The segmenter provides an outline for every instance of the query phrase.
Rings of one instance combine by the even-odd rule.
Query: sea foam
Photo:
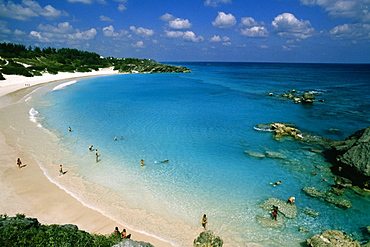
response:
[[[58,90],[60,90],[69,85],[73,84],[77,82],[78,81],[75,80],[71,81],[64,83],[58,85],[53,88],[53,91]]]

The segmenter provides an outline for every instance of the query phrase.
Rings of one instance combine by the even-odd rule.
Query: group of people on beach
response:
[[[129,239],[131,238],[131,234],[129,234],[127,235],[126,229],[122,229],[124,230],[121,232],[120,232],[118,227],[116,225],[114,232],[116,234],[121,236],[121,239]]]

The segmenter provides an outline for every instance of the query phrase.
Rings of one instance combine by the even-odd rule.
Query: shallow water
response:
[[[77,83],[67,82],[60,86],[54,83],[39,89],[28,97],[23,109],[30,115],[30,124],[38,128],[40,137],[30,149],[49,178],[89,206],[134,229],[162,238],[179,246],[192,246],[192,241],[201,231],[201,217],[205,212],[208,217],[208,227],[222,238],[227,246],[245,246],[249,243],[258,243],[262,246],[298,246],[308,238],[327,229],[339,229],[361,241],[369,237],[362,234],[361,228],[368,225],[370,218],[368,211],[369,200],[348,190],[343,197],[352,201],[354,207],[345,211],[323,201],[308,197],[301,191],[304,186],[313,186],[325,191],[333,182],[333,176],[325,168],[331,167],[320,154],[310,152],[310,148],[321,149],[313,143],[303,143],[286,138],[275,141],[271,132],[257,131],[253,128],[258,124],[274,122],[291,122],[304,132],[335,140],[343,139],[357,130],[368,126],[370,122],[370,71],[368,66],[362,65],[255,64],[251,63],[181,63],[194,71],[190,74],[152,74],[118,75],[83,79]],[[271,196],[285,200],[291,196],[296,196],[299,215],[294,219],[285,219],[284,229],[263,228],[257,221],[257,215],[270,216],[258,206]],[[316,98],[325,100],[311,105],[294,104],[291,100],[276,96],[293,89],[301,92],[312,90],[316,92]],[[257,158],[244,154],[245,150],[259,152],[272,151],[284,154],[286,159]],[[314,219],[301,211],[307,207],[320,212],[320,216]],[[64,177],[58,177],[58,167],[60,163],[69,171]],[[101,154],[96,164],[94,153],[87,150],[91,144]],[[281,185],[274,187],[269,183],[283,180]],[[140,159],[145,159],[145,167],[140,166]],[[299,227],[305,227],[308,232],[300,232]],[[311,175],[315,169],[319,175]],[[328,182],[320,181],[324,176]],[[72,128],[72,132],[67,131],[68,126]],[[168,159],[167,163],[158,162]]]

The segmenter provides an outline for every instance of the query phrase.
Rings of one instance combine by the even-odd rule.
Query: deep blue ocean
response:
[[[201,220],[203,214],[207,214],[208,222],[207,227],[224,240],[226,246],[250,246],[255,243],[265,246],[300,246],[306,239],[327,229],[338,229],[361,241],[369,240],[369,235],[364,234],[364,227],[370,224],[369,204],[370,197],[363,197],[348,189],[341,198],[352,201],[354,207],[344,210],[322,200],[309,197],[301,189],[311,185],[322,191],[327,191],[334,182],[334,178],[324,157],[311,149],[323,150],[321,146],[313,142],[300,142],[287,137],[276,141],[271,132],[255,130],[257,125],[275,122],[292,123],[303,133],[335,140],[342,140],[356,131],[370,125],[370,65],[245,63],[171,63],[191,68],[192,74],[125,74],[87,78],[46,93],[33,99],[32,106],[37,112],[38,122],[57,136],[59,140],[57,146],[69,154],[55,159],[55,168],[60,162],[69,172],[62,178],[57,178],[57,169],[49,177],[58,183],[72,175],[84,182],[84,189],[63,186],[83,202],[133,229],[157,236],[178,246],[192,246],[192,240],[202,231]],[[259,206],[262,202],[272,196],[286,201],[291,196],[295,196],[299,214],[294,220],[278,216],[284,222],[282,228],[271,228],[260,225],[257,216],[270,217],[270,213]],[[307,91],[314,91],[317,101],[312,104],[294,104],[293,100],[277,96],[294,89],[300,95]],[[268,158],[258,158],[245,154],[246,150],[261,153],[268,151],[277,152],[284,155],[284,159]],[[92,144],[100,153],[99,162],[95,162],[95,155],[87,149]],[[313,217],[302,212],[308,208],[317,212],[319,216]],[[270,183],[282,180],[282,185],[273,187]],[[145,167],[140,166],[140,159],[145,159]],[[67,131],[68,126],[72,127],[72,132]]]

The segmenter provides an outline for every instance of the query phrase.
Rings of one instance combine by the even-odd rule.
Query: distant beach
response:
[[[17,107],[17,102],[24,99],[30,91],[35,90],[38,85],[59,81],[62,83],[54,89],[60,89],[64,86],[74,83],[79,79],[85,77],[108,75],[113,75],[119,73],[111,68],[85,73],[59,73],[56,75],[47,74],[42,76],[31,77],[27,77],[12,75],[4,75],[6,81],[0,81],[0,147],[1,151],[0,160],[0,173],[2,178],[0,182],[0,188],[2,192],[2,202],[0,206],[0,213],[12,216],[16,214],[24,214],[28,217],[37,217],[42,224],[75,224],[81,229],[91,233],[108,234],[112,233],[116,225],[121,231],[124,227],[132,236],[132,240],[149,242],[156,246],[172,246],[170,243],[162,241],[154,237],[133,231],[126,226],[119,224],[113,220],[97,211],[84,205],[79,201],[55,184],[49,181],[33,156],[25,151],[27,147],[19,148],[17,141],[20,137],[15,134],[19,131],[24,132],[28,132],[36,138],[38,138],[37,134],[27,129],[20,130],[14,122],[28,121],[29,114],[26,112],[22,112],[21,108]],[[22,162],[21,169],[17,166],[16,161],[19,156]]]

